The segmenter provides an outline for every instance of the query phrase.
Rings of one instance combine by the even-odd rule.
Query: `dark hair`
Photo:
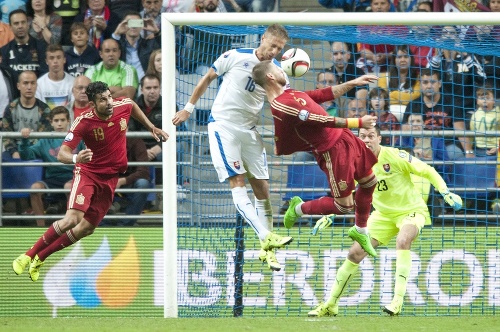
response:
[[[62,51],[60,52],[64,53],[64,51],[61,45],[57,44],[49,44],[46,49],[46,56],[49,53],[53,53],[58,51]]]
[[[430,68],[422,68],[420,71],[420,78],[423,76],[431,76],[436,75],[439,81],[440,80],[441,80],[440,72],[438,70]]]
[[[49,118],[52,121],[55,116],[59,114],[63,114],[65,115],[67,120],[70,120],[70,114],[67,108],[63,106],[59,106],[55,107],[50,111]]]
[[[127,11],[123,16],[122,15],[123,19],[127,16],[131,15],[132,16],[138,16],[139,18],[143,18],[142,17],[139,12],[135,11]]]
[[[418,75],[416,69],[414,62],[414,57],[408,45],[399,45],[394,48],[393,55],[394,66],[391,66],[389,73],[389,80],[388,85],[389,91],[394,90],[400,90],[400,76],[399,71],[395,64],[395,61],[399,50],[400,51],[406,53],[410,58],[410,62],[407,75],[406,80],[403,86],[404,89],[411,89],[415,83]]]
[[[95,81],[97,82],[91,82],[88,86],[85,92],[86,93],[89,100],[95,103],[96,101],[96,96],[105,92],[109,90],[109,88],[107,84],[103,82],[99,81]]]
[[[16,14],[24,14],[27,18],[27,16],[26,12],[22,9],[17,9],[10,12],[9,17],[9,24],[11,24],[11,17]]]
[[[371,109],[371,102],[370,100],[376,97],[378,97],[384,100],[385,101],[384,110],[385,111],[389,111],[389,104],[390,102],[389,95],[388,91],[384,89],[379,87],[374,87],[376,88],[371,89],[368,96],[368,100],[369,106],[368,104],[368,109]]]
[[[145,79],[151,79],[149,80],[156,79],[161,85],[161,79],[156,74],[148,73],[142,77],[140,81],[141,88],[144,84]]]
[[[71,34],[75,31],[80,29],[84,30],[88,35],[89,33],[87,29],[86,29],[84,24],[82,23],[84,22],[73,22],[70,28],[70,34]]]
[[[49,15],[53,13],[54,11],[54,7],[53,0],[46,0],[45,13],[47,15]],[[26,10],[27,16],[34,18],[34,11],[32,5],[33,0],[28,0],[26,4]]]
[[[486,86],[483,88],[478,88],[476,91],[476,95],[478,98],[481,97],[485,96],[489,94],[495,96],[494,90],[493,90],[491,86]]]

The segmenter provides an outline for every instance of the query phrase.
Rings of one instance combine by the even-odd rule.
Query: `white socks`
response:
[[[265,223],[262,223],[256,211],[249,198],[245,187],[236,187],[231,189],[233,201],[238,211],[242,216],[249,224],[253,228],[260,240],[264,240],[270,231],[266,228]]]

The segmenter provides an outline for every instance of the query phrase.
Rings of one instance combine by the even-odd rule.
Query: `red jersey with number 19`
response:
[[[84,113],[75,119],[62,145],[68,146],[73,150],[83,138],[86,147],[93,151],[92,161],[88,163],[79,163],[78,166],[83,170],[94,173],[103,174],[110,174],[125,173],[127,166],[126,133],[133,105],[129,98],[124,98],[120,99],[115,99],[113,103],[113,115],[107,120],[102,120],[96,115],[94,110]]]
[[[328,115],[320,104],[326,101],[333,100],[334,98],[331,88],[327,88],[309,91],[304,92],[290,89],[286,90],[271,103],[271,110],[273,115],[275,128],[275,145],[277,155],[287,155],[299,151],[314,151],[318,153],[329,150],[336,142],[346,129],[334,128],[335,124],[335,118]]]

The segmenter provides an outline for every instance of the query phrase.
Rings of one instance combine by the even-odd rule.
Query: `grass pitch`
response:
[[[470,316],[452,317],[448,316],[430,317],[390,317],[386,316],[374,317],[366,316],[325,318],[315,319],[304,317],[255,318],[181,318],[177,319],[145,318],[31,318],[27,315],[23,318],[0,318],[0,331],[48,331],[52,332],[61,331],[81,332],[116,331],[182,331],[225,332],[256,331],[263,332],[272,331],[291,332],[298,331],[302,332],[311,331],[368,331],[372,332],[383,331],[397,332],[402,331],[408,332],[413,331],[459,331],[463,332],[470,331],[499,331],[500,318],[493,316]]]

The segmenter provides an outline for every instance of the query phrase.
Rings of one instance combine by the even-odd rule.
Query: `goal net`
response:
[[[279,23],[287,27],[290,37],[287,47],[303,48],[311,57],[311,69],[302,78],[290,78],[292,88],[301,90],[314,89],[317,83],[330,85],[346,76],[330,78],[329,73],[341,56],[354,73],[374,72],[386,86],[370,86],[366,97],[360,92],[347,96],[345,101],[325,106],[331,114],[346,117],[361,112],[382,112],[373,107],[372,99],[384,100],[397,121],[382,126],[385,143],[402,148],[432,164],[448,182],[450,189],[464,198],[464,209],[457,212],[446,208],[427,182],[415,179],[433,214],[433,225],[424,228],[421,235],[412,246],[412,265],[403,311],[403,315],[452,315],[495,314],[500,303],[500,259],[496,178],[500,89],[500,17],[487,13],[388,13],[384,14],[332,13],[260,13],[256,14],[162,14],[164,128],[171,134],[164,159],[164,246],[162,255],[164,276],[163,293],[155,294],[155,303],[165,303],[165,317],[223,316],[303,316],[320,302],[327,299],[338,268],[343,262],[352,243],[346,233],[353,222],[353,215],[338,216],[332,226],[317,236],[311,236],[311,228],[320,216],[306,216],[291,230],[284,229],[282,222],[287,200],[296,195],[310,199],[330,194],[322,171],[307,155],[277,156],[273,154],[273,121],[267,102],[262,112],[259,128],[267,147],[275,232],[292,235],[295,240],[286,248],[276,252],[283,269],[274,273],[258,260],[259,242],[252,229],[237,215],[227,183],[219,183],[211,161],[206,127],[219,82],[213,82],[196,105],[196,110],[184,128],[176,132],[171,123],[175,110],[183,108],[201,77],[221,53],[233,48],[258,48],[261,36],[268,24]],[[339,303],[340,315],[380,314],[380,308],[391,301],[393,295],[396,252],[394,239],[389,245],[378,248],[378,258],[365,258],[358,273]],[[428,91],[423,90],[434,83],[438,84],[440,115],[421,111],[420,122],[405,115],[405,111],[417,104]],[[419,76],[427,67],[432,71],[426,82]],[[333,41],[346,46],[342,49],[334,48]],[[353,106],[350,100],[368,98]],[[380,90],[388,91],[383,98]]]

